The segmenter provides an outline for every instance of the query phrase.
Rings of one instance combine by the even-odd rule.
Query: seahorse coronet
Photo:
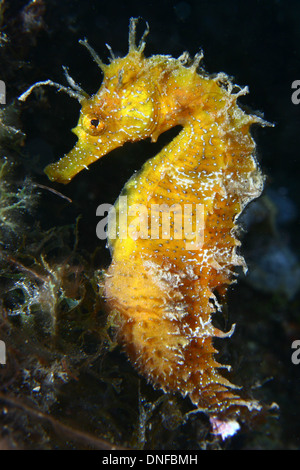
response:
[[[95,96],[83,98],[80,118],[74,131],[78,137],[78,142],[70,153],[57,162],[48,166],[45,171],[51,180],[66,183],[87,166],[126,142],[132,142],[148,138],[154,141],[165,131],[179,125],[182,129],[159,153],[144,164],[141,170],[128,181],[115,205],[115,214],[118,221],[116,235],[108,240],[113,260],[105,275],[104,292],[108,311],[116,313],[116,336],[134,366],[156,387],[168,392],[189,396],[195,407],[214,416],[226,413],[231,409],[260,410],[260,405],[254,400],[241,398],[236,392],[239,388],[221,373],[221,369],[230,368],[217,362],[214,338],[228,338],[233,334],[234,326],[224,333],[214,326],[212,320],[214,313],[221,310],[221,305],[229,285],[235,282],[237,266],[247,269],[237,236],[238,218],[245,206],[260,195],[263,189],[264,180],[255,157],[255,144],[250,132],[251,124],[268,125],[261,117],[247,113],[239,107],[238,98],[248,92],[248,88],[235,85],[230,77],[223,72],[211,76],[198,67],[204,55],[201,51],[192,59],[186,51],[178,59],[164,55],[157,55],[147,58],[143,55],[148,26],[140,42],[136,44],[136,19],[130,19],[129,52],[124,58],[115,58],[113,52],[109,65],[103,64],[94,51],[85,43],[104,74],[101,87]],[[157,210],[145,217],[158,222],[159,237],[141,236],[142,218],[136,213],[129,213],[133,205]],[[180,237],[188,219],[182,219],[181,228],[177,223],[180,211],[187,206],[192,208],[188,218],[193,217],[200,205],[202,220],[192,239],[186,232]],[[172,208],[168,215],[173,232],[169,238],[164,238],[162,231],[163,213],[168,213],[162,205]],[[120,221],[128,209],[126,230],[133,227],[138,238],[124,236]],[[197,237],[201,233],[202,245]]]

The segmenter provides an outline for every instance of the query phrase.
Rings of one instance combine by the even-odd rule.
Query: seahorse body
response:
[[[116,239],[109,240],[112,254],[112,262],[105,276],[105,295],[109,311],[117,311],[118,337],[132,363],[155,385],[167,391],[188,395],[193,403],[199,408],[216,415],[232,407],[258,407],[255,402],[244,400],[237,395],[232,384],[219,372],[222,367],[215,359],[216,350],[212,338],[230,336],[213,327],[212,316],[220,307],[217,297],[222,299],[233,279],[235,266],[245,266],[244,259],[236,252],[240,244],[236,235],[236,221],[244,206],[260,195],[263,187],[263,179],[254,156],[255,145],[250,133],[252,123],[264,123],[260,118],[244,113],[237,104],[237,98],[246,91],[234,86],[224,74],[210,76],[197,72],[200,55],[189,65],[186,53],[178,59],[161,55],[144,58],[143,51],[145,43],[135,44],[135,19],[130,23],[129,50],[127,57],[112,60],[109,65],[99,63],[105,74],[100,90],[91,98],[83,100],[79,122],[74,131],[78,137],[78,143],[68,155],[45,170],[50,179],[65,183],[89,164],[128,141],[136,141],[150,137],[154,142],[161,133],[177,125],[183,126],[178,135],[154,157],[145,163],[141,170],[128,181],[122,193],[127,199],[127,208],[140,204],[148,209],[164,205],[183,208],[185,204],[192,205],[195,215],[196,205],[203,207],[202,245],[195,250],[187,236],[177,237],[174,230],[176,213],[170,210],[171,236],[165,240],[161,232],[157,238],[149,236],[142,238],[124,237],[118,226]],[[142,219],[136,214],[128,215],[127,225],[139,231]],[[123,214],[120,199],[115,206],[119,216]],[[158,210],[156,221],[161,220]]]

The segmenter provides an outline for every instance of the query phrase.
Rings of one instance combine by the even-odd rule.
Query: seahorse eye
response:
[[[97,135],[103,132],[105,126],[104,122],[100,120],[98,116],[85,115],[82,120],[82,125],[85,131],[90,134],[93,135]]]
[[[99,124],[99,119],[91,119],[90,123],[93,127],[97,128]]]

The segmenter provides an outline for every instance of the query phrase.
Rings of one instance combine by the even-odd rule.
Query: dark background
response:
[[[151,26],[144,55],[167,54],[177,57],[187,50],[193,56],[202,48],[204,52],[204,67],[208,73],[224,72],[233,77],[236,84],[249,86],[250,93],[239,101],[252,110],[263,113],[265,119],[276,126],[254,129],[253,134],[257,143],[257,155],[266,178],[265,195],[269,190],[282,198],[271,200],[276,209],[275,232],[264,227],[270,220],[267,215],[263,225],[252,229],[252,236],[245,240],[245,253],[248,264],[259,265],[255,249],[261,252],[279,239],[298,260],[300,227],[298,220],[300,200],[299,182],[300,172],[300,107],[291,103],[292,81],[300,79],[300,2],[290,0],[253,0],[143,1],[49,1],[38,1],[35,9],[28,1],[12,1],[7,3],[2,31],[11,38],[7,48],[0,48],[1,62],[0,77],[7,83],[7,101],[11,102],[35,81],[50,79],[65,84],[62,65],[68,66],[70,75],[91,95],[101,86],[101,73],[84,48],[77,43],[85,36],[104,62],[108,60],[109,54],[105,44],[109,44],[116,55],[126,55],[128,48],[128,26],[130,17],[141,17],[137,35],[143,34],[146,20]],[[69,151],[77,140],[70,130],[78,122],[79,104],[74,100],[47,87],[39,94],[33,94],[20,109],[20,123],[26,137],[21,159],[25,174],[40,184],[50,186],[72,199],[72,205],[48,192],[42,192],[39,219],[44,229],[66,223],[72,223],[79,214],[82,218],[79,224],[80,246],[91,251],[101,244],[99,267],[107,266],[110,260],[108,250],[95,237],[96,207],[103,202],[113,203],[130,176],[164,144],[164,137],[156,144],[138,143],[116,151],[93,165],[88,172],[82,172],[67,186],[51,185],[43,173],[43,168]],[[291,363],[291,341],[300,337],[299,290],[289,297],[287,285],[280,290],[271,281],[266,289],[255,287],[244,278],[230,293],[228,310],[239,327],[239,339],[232,339],[231,357],[248,356],[249,366],[243,373],[255,378],[255,371],[259,369],[258,380],[267,384],[260,393],[264,401],[279,403],[281,410],[280,417],[264,435],[259,435],[256,441],[244,439],[233,441],[232,448],[300,448],[300,402],[298,395],[300,384],[300,367]],[[286,284],[290,277],[299,276],[299,270],[289,271],[289,265],[283,260]],[[271,265],[263,268],[270,281],[275,274]],[[278,222],[290,211],[291,215],[285,223]]]

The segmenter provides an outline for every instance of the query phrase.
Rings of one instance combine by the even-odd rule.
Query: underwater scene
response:
[[[196,464],[198,450],[298,450],[300,446],[300,192],[299,188],[300,164],[300,3],[292,0],[184,0],[108,2],[100,0],[0,0],[0,450],[108,450],[107,464],[138,464],[134,459],[113,461],[115,451],[150,451],[153,464],[155,452],[172,452],[177,464]]]

